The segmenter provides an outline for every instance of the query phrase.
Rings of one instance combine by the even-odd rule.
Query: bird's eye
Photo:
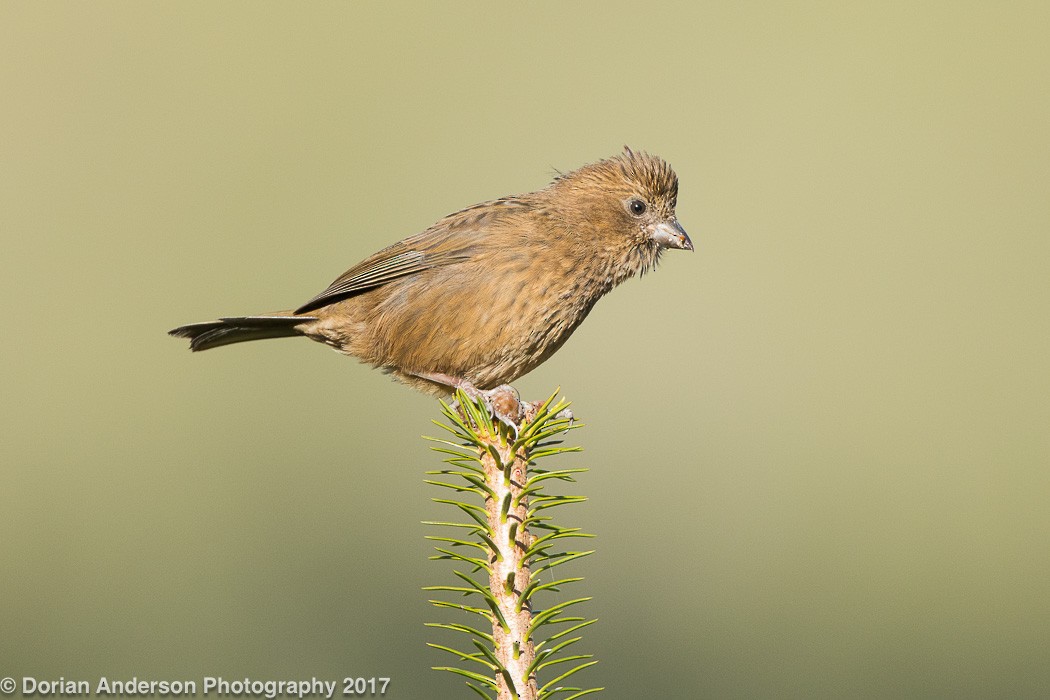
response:
[[[646,212],[647,208],[646,203],[639,199],[634,199],[629,202],[629,211],[635,216],[641,216]]]

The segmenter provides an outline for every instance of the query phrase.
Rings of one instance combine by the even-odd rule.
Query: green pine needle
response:
[[[467,686],[476,693],[483,698],[487,700],[497,700],[486,693],[476,686],[469,682],[465,682]]]
[[[456,656],[462,660],[476,662],[493,670],[497,670],[498,664],[493,664],[485,659],[483,655],[475,654],[468,654],[449,647],[428,642],[427,646],[444,651]]]
[[[453,673],[464,676],[471,679],[488,686],[495,690],[497,689],[496,682],[480,674],[453,667],[431,667],[435,670],[447,671]]]
[[[551,687],[582,670],[598,663],[598,661],[591,661],[580,665],[579,665],[557,677],[546,684],[539,689],[541,697]]]
[[[490,644],[495,643],[491,634],[481,631],[467,625],[455,623],[424,623],[425,626],[450,630],[466,634],[479,639],[484,639]]]

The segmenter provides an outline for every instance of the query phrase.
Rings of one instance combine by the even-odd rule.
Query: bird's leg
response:
[[[442,373],[416,372],[413,375],[428,381],[448,387],[454,390],[461,390],[474,400],[482,400],[491,413],[503,423],[512,428],[517,436],[519,426],[526,417],[529,404],[521,402],[518,392],[511,385],[505,384],[490,390],[481,390],[474,386],[471,382]]]

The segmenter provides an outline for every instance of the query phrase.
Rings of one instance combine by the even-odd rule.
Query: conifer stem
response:
[[[490,589],[498,605],[499,615],[493,615],[494,652],[506,673],[497,673],[496,680],[499,700],[537,700],[538,691],[535,673],[527,673],[535,658],[534,644],[529,634],[532,616],[529,600],[519,603],[523,591],[527,589],[531,581],[531,574],[524,556],[534,540],[525,525],[528,499],[521,494],[527,479],[528,456],[524,447],[515,454],[501,425],[488,439],[490,449],[481,448],[482,463],[487,484],[494,495],[487,498],[485,508],[490,532],[498,551],[489,551],[490,573]]]

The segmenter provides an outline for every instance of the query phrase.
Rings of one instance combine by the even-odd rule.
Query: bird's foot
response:
[[[492,389],[483,391],[475,389],[479,394],[493,416],[512,429],[517,439],[520,426],[527,416],[527,403],[522,402],[517,391],[513,386],[505,384]]]
[[[524,418],[525,422],[533,422],[547,401],[534,401],[523,403],[524,411]],[[574,415],[570,408],[565,408],[553,416],[557,419],[570,421],[570,425],[574,420]]]
[[[475,401],[482,401],[491,415],[495,416],[499,421],[512,429],[517,437],[520,426],[529,416],[528,411],[532,404],[521,401],[517,390],[510,385],[505,384],[489,390],[481,390],[468,381],[440,373],[415,373],[418,377],[462,392]],[[459,410],[458,402],[453,401],[452,408]]]
[[[509,385],[502,385],[490,390],[480,390],[468,381],[462,381],[455,387],[462,391],[469,397],[475,401],[481,401],[488,410],[490,414],[502,423],[512,429],[516,438],[523,420],[527,418],[527,403],[522,402],[516,389]]]

